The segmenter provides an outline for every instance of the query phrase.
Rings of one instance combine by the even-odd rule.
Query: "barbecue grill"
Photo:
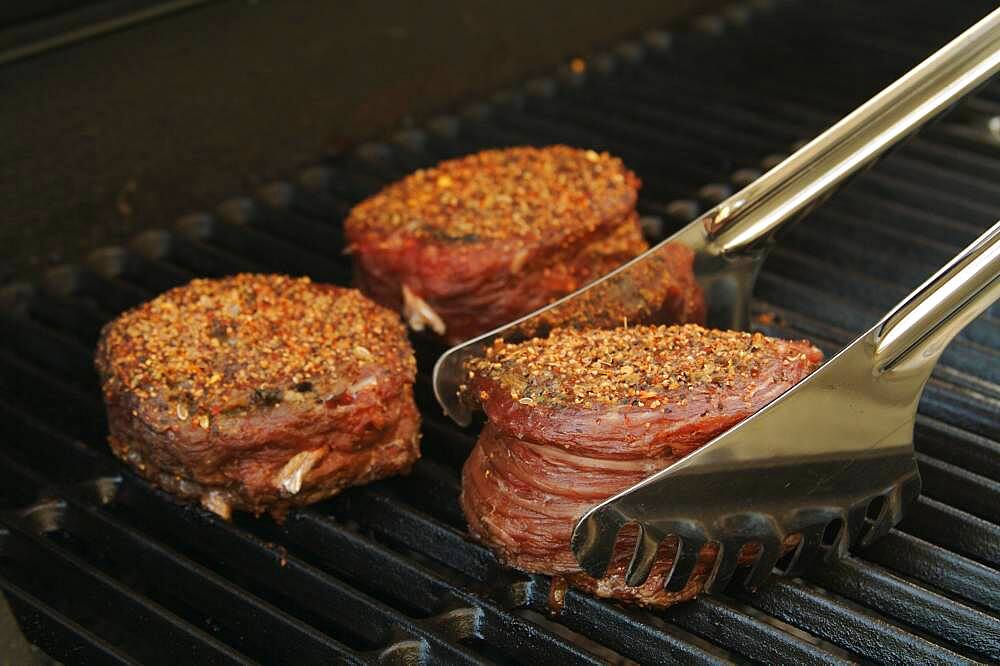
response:
[[[946,351],[923,396],[915,441],[924,490],[902,524],[882,540],[831,566],[800,578],[774,578],[754,595],[737,588],[662,611],[627,608],[569,590],[561,610],[551,606],[549,579],[504,569],[486,549],[468,540],[458,502],[460,465],[475,439],[475,427],[460,430],[440,413],[427,374],[441,349],[417,340],[424,455],[410,476],[358,488],[289,516],[284,524],[239,515],[229,524],[200,509],[180,506],[115,462],[105,444],[106,422],[91,359],[99,329],[116,314],[190,278],[246,271],[283,271],[341,284],[351,279],[339,223],[354,202],[415,168],[490,146],[566,143],[613,151],[645,180],[639,205],[650,239],[660,239],[774,164],[797,142],[813,136],[994,7],[975,0],[932,13],[900,0],[877,3],[847,0],[798,4],[755,2],[701,18],[673,34],[655,31],[567,68],[305,169],[295,181],[275,183],[117,247],[98,250],[83,264],[52,269],[38,285],[16,284],[0,292],[0,510],[0,585],[26,636],[56,658],[76,663],[502,663],[957,662],[1000,660],[1000,310],[995,306],[964,330]],[[842,346],[1000,217],[1000,140],[990,129],[1000,114],[1000,82],[985,88],[849,186],[780,240],[756,285],[756,326],[771,336],[809,337],[829,354]]]

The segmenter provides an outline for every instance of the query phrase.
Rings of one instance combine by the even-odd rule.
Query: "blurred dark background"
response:
[[[206,0],[79,2],[42,0],[2,5],[0,19],[0,283],[32,275],[54,263],[77,260],[98,246],[122,242],[142,229],[167,225],[178,215],[209,207],[354,143],[448,109],[533,74],[546,73],[575,56],[592,53],[642,29],[668,24],[720,4],[704,0],[558,1],[519,0],[418,3],[306,0]]]

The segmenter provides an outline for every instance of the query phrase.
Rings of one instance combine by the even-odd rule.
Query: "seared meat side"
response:
[[[623,534],[606,576],[596,580],[581,571],[569,547],[574,522],[589,508],[671,464],[766,405],[818,367],[823,354],[807,341],[787,341],[744,332],[708,330],[694,324],[593,330],[555,329],[549,337],[516,344],[495,343],[484,358],[471,360],[464,397],[481,405],[489,419],[463,469],[462,506],[473,535],[491,547],[504,562],[521,570],[563,577],[572,585],[600,596],[661,608],[697,596],[717,552],[707,545],[686,588],[674,594],[663,589],[676,543],[665,542],[650,576],[642,586],[627,587],[624,576],[635,535]],[[749,547],[740,556],[749,564],[757,553]],[[798,542],[791,536],[785,547]]]
[[[225,518],[236,509],[282,517],[289,507],[318,501],[347,487],[408,471],[419,456],[419,418],[412,392],[416,364],[402,324],[394,313],[375,304],[356,291],[283,276],[246,274],[217,280],[195,280],[121,315],[103,329],[95,357],[108,413],[110,445],[117,456],[134,467],[143,477],[185,501],[196,501]]]
[[[553,328],[606,328],[632,324],[705,323],[706,306],[701,289],[694,275],[694,253],[687,245],[671,242],[663,245],[639,262],[624,269],[611,278],[596,285],[587,291],[521,324],[517,331],[524,337],[536,337]]]
[[[429,329],[446,341],[456,343],[495,328],[566,295],[610,271],[647,249],[634,211],[640,180],[618,159],[607,154],[561,146],[542,148],[525,147],[486,151],[441,163],[435,168],[418,171],[356,206],[344,224],[359,287],[378,302],[401,311],[414,330]],[[692,279],[684,282],[684,289],[698,289]]]

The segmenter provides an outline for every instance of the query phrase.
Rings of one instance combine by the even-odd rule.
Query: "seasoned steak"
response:
[[[194,280],[121,315],[103,329],[95,358],[107,407],[112,451],[145,478],[185,501],[196,501],[225,518],[235,509],[282,517],[289,507],[318,501],[347,487],[408,471],[419,456],[419,418],[412,392],[416,364],[403,327],[396,314],[373,303],[355,290],[313,283],[307,278],[245,274],[217,280]]]
[[[462,506],[473,535],[491,547],[503,561],[521,570],[563,577],[572,585],[603,597],[662,607],[697,596],[710,569],[716,552],[711,544],[702,551],[700,564],[686,587],[675,594],[664,589],[676,542],[666,541],[650,576],[642,586],[627,587],[624,576],[635,535],[624,535],[606,576],[596,580],[581,571],[569,547],[573,525],[586,510],[671,464],[766,405],[818,367],[823,354],[807,341],[786,341],[748,333],[704,329],[696,325],[640,326],[607,330],[555,329],[549,337],[516,344],[495,343],[483,358],[471,360],[464,395],[482,406],[489,420],[463,469]],[[743,552],[743,562],[752,562],[755,552],[751,548]]]
[[[543,306],[601,276],[647,249],[634,211],[640,180],[618,159],[607,154],[561,146],[542,148],[524,147],[486,151],[442,163],[431,169],[418,171],[356,206],[345,223],[358,286],[377,301],[400,311],[415,330],[429,329],[449,343],[456,343],[495,328]]]
[[[553,328],[607,328],[630,323],[639,324],[705,323],[706,306],[701,289],[694,275],[694,252],[682,243],[670,242],[661,246],[638,262],[618,272],[615,276],[521,324],[517,330],[521,337],[536,337]]]

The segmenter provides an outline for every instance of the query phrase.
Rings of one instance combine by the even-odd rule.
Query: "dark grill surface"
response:
[[[830,568],[801,579],[775,579],[754,596],[737,589],[658,613],[626,608],[570,591],[561,614],[547,614],[548,580],[503,569],[486,549],[467,541],[457,501],[460,466],[476,435],[447,423],[431,396],[426,373],[439,350],[417,343],[423,371],[417,393],[425,417],[424,457],[411,476],[360,488],[290,516],[283,526],[242,516],[229,525],[200,510],[180,507],[115,463],[104,443],[107,428],[90,356],[101,325],[117,313],[193,276],[276,270],[341,283],[350,281],[339,223],[353,202],[416,167],[489,146],[565,142],[619,153],[645,180],[641,204],[651,236],[666,234],[764,169],[798,141],[812,136],[994,7],[987,1],[928,7],[905,0],[875,3],[851,1],[771,5],[759,2],[699,20],[676,34],[654,33],[550,78],[542,79],[304,171],[296,182],[277,183],[119,247],[98,251],[86,265],[55,269],[39,287],[15,286],[2,293],[0,364],[0,583],[29,637],[58,658],[85,663],[383,662],[396,663],[671,661],[796,663],[989,661],[1000,659],[1000,308],[988,311],[951,344],[924,395],[915,441],[925,490],[902,524],[885,539]],[[770,334],[812,338],[829,353],[841,347],[1000,216],[1000,160],[986,121],[1000,112],[1000,83],[987,87],[867,174],[785,236],[767,263],[756,290],[760,326]]]

